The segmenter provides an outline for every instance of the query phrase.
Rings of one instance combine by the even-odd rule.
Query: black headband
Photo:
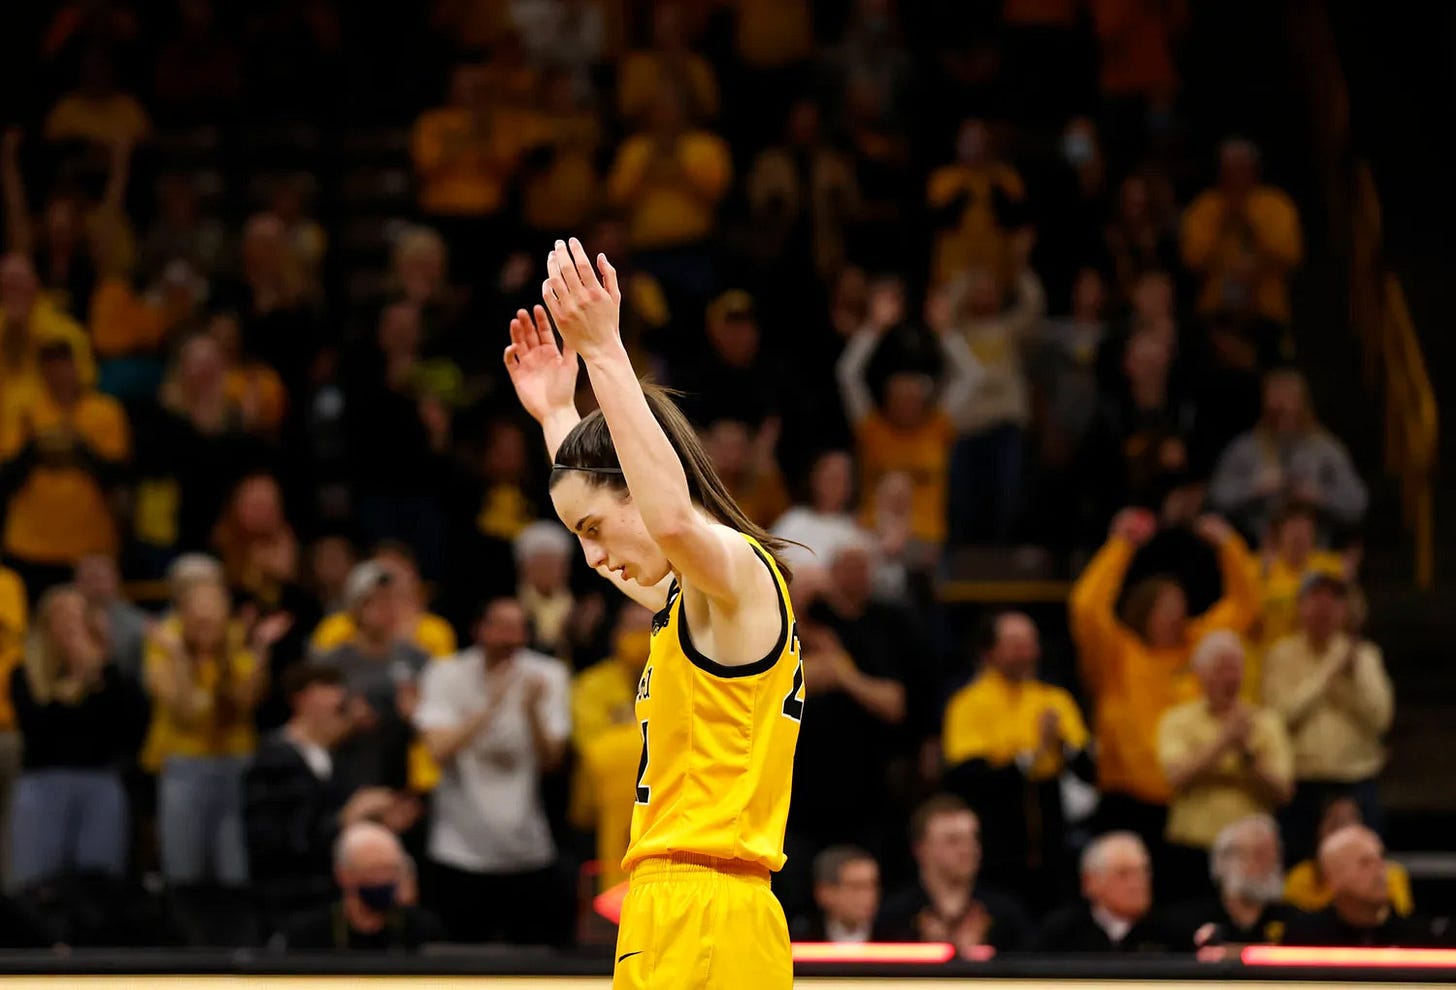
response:
[[[587,473],[606,474],[623,474],[622,468],[606,467],[584,467],[570,466],[555,462],[552,465],[553,470],[574,471],[578,471]]]

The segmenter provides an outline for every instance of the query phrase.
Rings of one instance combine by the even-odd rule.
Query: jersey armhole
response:
[[[782,654],[787,641],[789,629],[787,604],[779,577],[765,551],[751,542],[750,547],[767,569],[777,595],[780,619],[780,633],[776,643],[768,654],[758,661],[741,665],[726,665],[708,658],[697,649],[693,643],[687,620],[685,606],[680,603],[678,608],[679,632],[679,642],[685,656],[698,668],[709,674],[723,678],[738,678],[754,676],[771,670]]]

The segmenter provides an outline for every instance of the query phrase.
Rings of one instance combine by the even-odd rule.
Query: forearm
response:
[[[1182,790],[1203,778],[1212,775],[1215,767],[1227,748],[1227,741],[1220,739],[1203,751],[1180,763],[1165,766],[1165,773],[1170,787],[1175,791]]]
[[[873,397],[864,379],[864,372],[878,341],[877,335],[871,329],[861,329],[850,338],[837,364],[836,375],[846,413],[853,425],[868,416],[874,407]]]
[[[590,378],[608,427],[627,485],[649,534],[658,538],[681,531],[689,524],[694,510],[683,466],[662,428],[654,417],[624,349],[619,342],[599,355],[585,356]]]
[[[856,672],[843,681],[842,687],[858,704],[880,721],[892,725],[899,725],[904,720],[906,704],[904,685],[894,680],[872,677]]]
[[[1292,795],[1293,790],[1291,781],[1267,768],[1262,761],[1256,757],[1251,763],[1250,784],[1258,796],[1268,804],[1279,806],[1288,802]]]
[[[552,773],[560,767],[565,751],[565,740],[555,738],[546,731],[544,723],[538,711],[534,706],[527,708],[527,716],[533,745],[541,773]]]
[[[435,761],[442,764],[450,761],[464,748],[475,735],[489,723],[494,711],[487,707],[459,727],[426,730],[423,735],[426,747]]]
[[[556,453],[564,439],[580,421],[581,418],[574,405],[547,416],[541,423],[548,454],[554,462]]]

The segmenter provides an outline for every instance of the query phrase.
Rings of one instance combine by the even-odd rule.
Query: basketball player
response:
[[[545,308],[517,312],[504,358],[521,403],[542,427],[553,459],[550,494],[559,517],[577,534],[589,564],[630,597],[655,610],[651,646],[634,705],[644,744],[637,774],[630,846],[622,863],[630,878],[619,929],[614,988],[776,990],[793,984],[786,918],[769,885],[770,872],[781,868],[794,752],[803,710],[803,675],[785,568],[774,553],[782,544],[751,522],[733,501],[685,417],[662,391],[639,383],[618,335],[620,292],[615,271],[601,254],[595,271],[577,239],[552,251],[542,295],[566,346],[558,351]],[[578,353],[586,366],[601,409],[581,419],[573,405]]]

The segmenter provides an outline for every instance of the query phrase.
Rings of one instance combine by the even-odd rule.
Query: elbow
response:
[[[652,539],[671,557],[673,549],[682,547],[693,537],[701,525],[701,521],[684,491],[683,505],[675,506],[664,511],[644,515],[644,522]]]

